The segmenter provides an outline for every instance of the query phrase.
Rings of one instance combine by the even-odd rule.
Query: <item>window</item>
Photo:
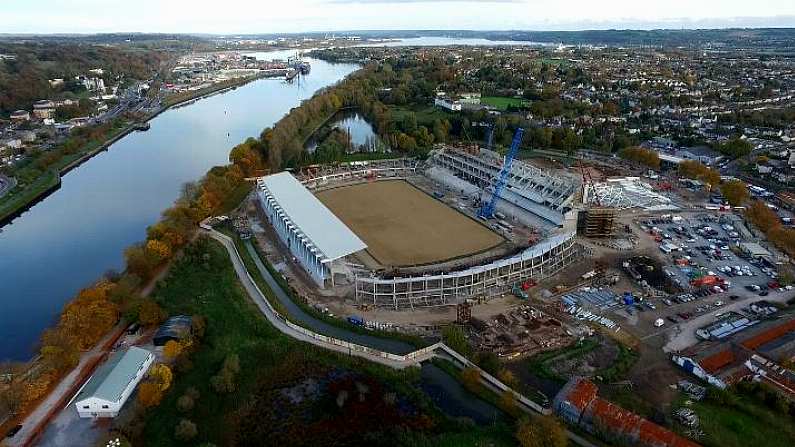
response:
[[[103,410],[104,409],[108,409],[109,408],[108,405],[102,405]]]
[[[81,408],[85,409],[89,409],[89,406],[87,405],[85,405]]]

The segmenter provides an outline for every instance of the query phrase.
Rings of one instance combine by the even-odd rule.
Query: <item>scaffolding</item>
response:
[[[589,209],[579,212],[577,226],[578,234],[590,238],[604,238],[614,236],[616,232],[616,226],[617,212],[614,208],[594,207]]]
[[[579,252],[574,233],[567,233],[554,236],[513,256],[482,265],[455,272],[414,277],[381,278],[369,271],[356,276],[355,285],[355,296],[357,303],[400,309],[441,306],[458,304],[469,299],[488,298],[510,293],[513,285],[532,278],[539,280],[549,277],[577,260]]]
[[[678,209],[671,199],[659,193],[648,183],[641,181],[639,177],[622,177],[620,178],[611,178],[604,182],[586,185],[584,196],[588,203],[611,208],[619,209],[642,208],[648,210],[667,210]]]

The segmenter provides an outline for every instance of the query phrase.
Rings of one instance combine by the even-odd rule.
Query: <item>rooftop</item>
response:
[[[124,351],[119,351],[112,355],[94,374],[80,392],[78,400],[94,397],[111,402],[117,402],[127,387],[132,381],[141,367],[152,353],[148,351],[134,346]]]
[[[332,261],[365,249],[367,245],[290,173],[282,172],[260,178],[258,183],[262,192],[267,192],[276,202],[291,223],[322,255],[325,259]]]

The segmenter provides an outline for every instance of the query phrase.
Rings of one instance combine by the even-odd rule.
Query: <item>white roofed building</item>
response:
[[[101,366],[97,370],[80,391],[75,399],[75,406],[81,418],[116,417],[128,398],[147,372],[154,360],[154,355],[147,350],[133,346],[125,351],[119,351],[114,354]]]
[[[344,273],[346,269],[343,258],[367,248],[366,244],[354,233],[289,172],[282,172],[257,179],[258,196],[260,207],[274,230],[293,256],[316,283],[321,287],[325,287],[328,280],[333,286],[335,273]]]

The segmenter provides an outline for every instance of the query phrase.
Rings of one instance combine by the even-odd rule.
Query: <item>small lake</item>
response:
[[[359,113],[353,110],[346,110],[338,113],[318,132],[309,139],[304,147],[310,152],[314,152],[318,145],[323,141],[319,141],[327,136],[330,129],[337,129],[347,132],[350,136],[350,145],[349,152],[371,152],[381,148],[382,143],[375,130],[371,124]]]

